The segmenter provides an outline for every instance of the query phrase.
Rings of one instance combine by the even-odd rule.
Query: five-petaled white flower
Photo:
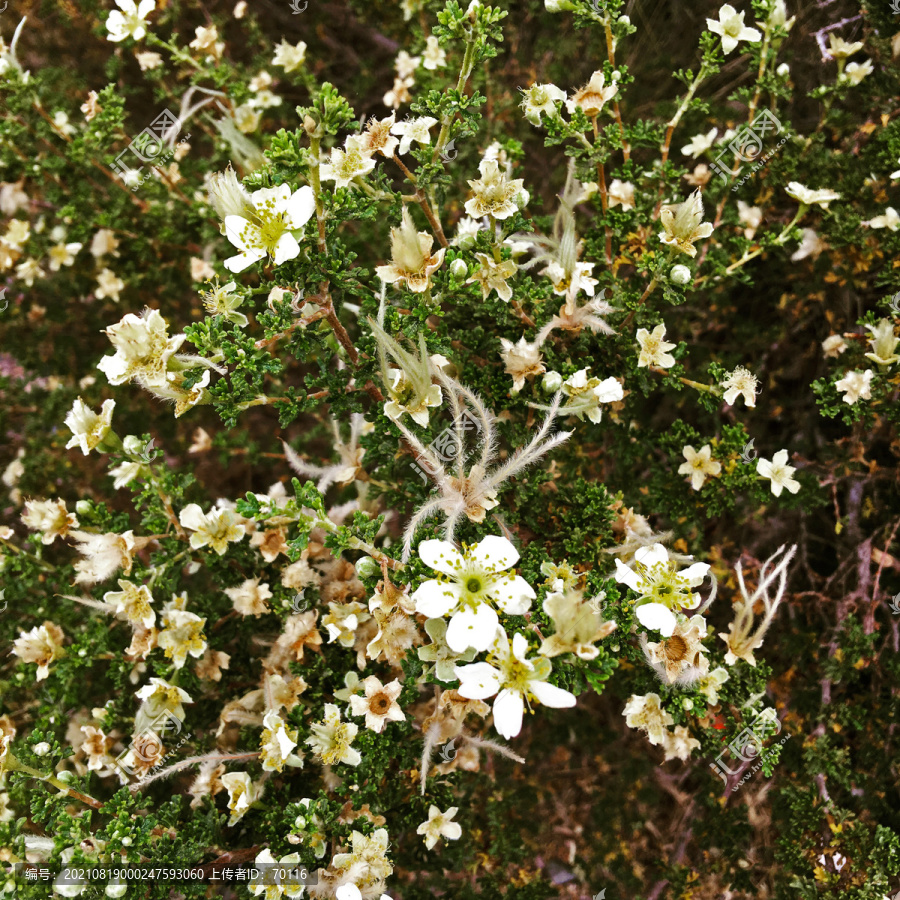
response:
[[[592,423],[599,424],[602,418],[601,403],[610,403],[622,400],[624,396],[622,385],[615,377],[611,376],[601,381],[598,377],[589,377],[587,367],[575,373],[562,383],[561,390],[568,399],[565,406],[561,408],[561,412],[574,414],[580,421],[585,414]]]
[[[758,379],[749,370],[739,365],[720,385],[724,390],[724,399],[727,404],[733,405],[739,395],[743,397],[746,405],[751,408],[755,407],[755,399],[758,386]]]
[[[709,237],[714,229],[713,223],[703,222],[704,211],[700,189],[692,193],[690,197],[681,204],[663,206],[660,212],[660,221],[664,229],[659,235],[661,242],[676,248],[680,252],[695,258],[697,252],[693,242]]]
[[[575,695],[546,681],[553,668],[550,660],[542,656],[527,660],[528,641],[522,633],[515,633],[511,645],[504,630],[498,625],[488,661],[455,667],[461,683],[457,693],[468,699],[483,700],[496,694],[493,706],[494,723],[497,730],[504,738],[509,739],[520,734],[526,700],[533,700],[552,708],[568,708],[576,705]]]
[[[900,360],[900,355],[896,353],[900,338],[895,337],[893,321],[883,317],[876,325],[864,325],[871,335],[868,339],[871,346],[871,352],[864,354],[866,358],[884,367],[888,367]]]
[[[465,209],[468,215],[477,219],[491,214],[495,219],[507,219],[520,209],[518,201],[521,197],[523,206],[529,200],[529,194],[524,189],[524,179],[510,179],[500,167],[496,159],[483,158],[479,166],[481,178],[467,182],[475,195],[465,203]]]
[[[536,84],[524,91],[524,98],[521,104],[527,120],[534,125],[539,126],[542,114],[552,119],[558,115],[557,103],[566,101],[566,92],[552,84]]]
[[[310,725],[311,736],[304,742],[310,746],[324,764],[331,765],[340,762],[356,767],[362,760],[360,753],[350,746],[358,732],[358,725],[342,722],[339,708],[334,704],[325,704],[325,712],[323,722]]]
[[[345,149],[332,148],[330,162],[320,166],[320,176],[323,181],[335,181],[335,188],[348,187],[355,178],[364,176],[374,170],[376,164],[366,146],[365,136],[359,135],[350,135],[345,142]]]
[[[771,461],[761,458],[757,460],[757,471],[760,476],[771,480],[771,489],[774,496],[779,497],[784,487],[790,492],[796,494],[800,489],[800,483],[791,477],[797,468],[787,465],[788,452],[785,448],[775,453]]]
[[[265,893],[265,900],[278,900],[279,897],[298,898],[302,896],[305,886],[301,883],[282,883],[282,878],[288,875],[275,874],[280,872],[289,873],[292,869],[296,868],[300,858],[297,853],[290,854],[280,859],[277,863],[270,850],[265,848],[255,859],[254,865],[265,864],[269,867],[267,871],[269,876],[266,883],[248,883],[249,890],[255,897]],[[255,867],[254,871],[264,871]]]
[[[645,695],[632,695],[627,702],[623,712],[626,717],[626,723],[628,727],[645,731],[651,744],[658,745],[665,740],[668,726],[674,724],[674,720],[670,714],[661,707],[661,699],[657,693],[649,693]]]
[[[633,566],[626,565],[617,559],[615,578],[617,582],[623,583],[640,595],[635,607],[636,617],[646,629],[658,631],[665,637],[671,636],[677,622],[675,611],[696,606],[700,600],[700,595],[691,589],[699,586],[710,570],[710,565],[703,563],[694,563],[679,572],[676,562],[670,561],[665,547],[660,542],[641,548],[635,552]]]
[[[447,644],[456,652],[461,653],[472,647],[481,652],[487,649],[494,640],[499,622],[494,604],[508,615],[524,615],[537,595],[524,579],[507,571],[519,560],[519,554],[507,538],[489,535],[476,545],[464,545],[462,554],[449,542],[437,540],[426,540],[419,545],[418,552],[422,561],[446,577],[426,581],[412,595],[417,612],[430,618],[452,616],[446,635]]]
[[[723,53],[727,54],[733,51],[741,40],[753,43],[759,42],[762,37],[761,33],[758,29],[744,25],[744,12],[739,13],[729,4],[725,4],[720,7],[718,20],[707,18],[707,26],[710,31],[721,36]]]
[[[815,205],[819,205],[828,210],[830,202],[841,199],[841,194],[829,189],[811,189],[797,182],[790,182],[787,187],[786,191],[790,197],[807,206]]]
[[[718,128],[714,128],[707,133],[695,135],[688,144],[682,147],[681,151],[683,155],[690,156],[695,159],[707,150],[712,146],[718,133]]]
[[[449,807],[446,812],[441,812],[438,806],[430,805],[429,810],[429,817],[427,821],[419,825],[416,833],[424,836],[426,848],[431,850],[442,837],[451,840],[457,840],[461,837],[462,831],[461,826],[452,820],[458,811],[458,807]]]
[[[396,679],[385,686],[376,676],[369,676],[361,682],[365,690],[365,696],[354,694],[350,696],[351,713],[355,716],[365,715],[365,723],[367,728],[377,733],[381,733],[388,721],[405,721],[405,716],[396,701],[402,691],[402,684]]]
[[[115,400],[105,400],[99,414],[93,412],[79,396],[74,402],[72,408],[66,417],[65,424],[73,434],[66,446],[66,450],[78,446],[86,456],[101,443],[110,431],[112,415],[115,405]]]
[[[693,490],[700,490],[707,477],[717,477],[721,471],[721,464],[712,458],[710,445],[706,444],[697,451],[690,445],[686,445],[683,449],[683,454],[686,461],[680,465],[677,473],[690,476]]]
[[[185,339],[184,333],[169,338],[167,331],[167,324],[157,309],[146,309],[140,317],[132,314],[125,315],[121,321],[105,330],[116,352],[114,356],[103,357],[96,367],[104,372],[112,385],[120,385],[133,378],[148,387],[165,387],[167,383],[167,368],[169,359],[178,351]]]
[[[842,379],[838,380],[835,384],[836,389],[844,394],[843,401],[851,406],[861,399],[871,399],[871,383],[874,376],[873,370],[868,369],[864,371],[848,371]]]
[[[114,42],[119,42],[130,36],[136,40],[141,40],[146,34],[146,18],[156,7],[156,0],[140,0],[139,4],[132,0],[115,0],[118,10],[113,10],[109,15],[106,22],[108,34],[107,39]]]
[[[302,67],[306,56],[307,44],[301,40],[296,46],[290,44],[283,38],[280,43],[276,46],[276,52],[271,65],[281,66],[288,73],[292,72]]]
[[[654,365],[665,369],[674,365],[677,360],[668,352],[678,345],[664,340],[666,329],[665,324],[659,323],[651,332],[644,328],[637,329],[636,338],[640,347],[640,352],[638,362],[638,367],[647,367]]]
[[[292,193],[287,183],[276,187],[257,190],[250,197],[250,204],[245,215],[226,215],[224,222],[226,235],[231,243],[240,250],[239,254],[226,260],[224,265],[231,272],[242,272],[254,263],[268,256],[272,257],[276,266],[299,255],[300,250],[296,235],[315,212],[315,202],[312,187],[305,186]]]
[[[205,515],[198,504],[190,504],[181,511],[179,518],[180,525],[194,532],[190,538],[190,547],[197,549],[209,545],[220,555],[224,555],[228,542],[241,541],[245,534],[244,530],[236,521],[233,513],[226,509],[213,509]]]
[[[399,153],[404,155],[408,153],[413,141],[422,144],[431,144],[430,128],[437,123],[437,119],[427,116],[395,123],[391,128],[391,133],[400,137]]]

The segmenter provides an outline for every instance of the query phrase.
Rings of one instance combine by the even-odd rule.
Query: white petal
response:
[[[475,648],[479,653],[488,649],[495,637],[498,624],[498,618],[496,612],[486,604],[480,604],[475,610],[467,609],[457,613],[451,618],[445,638],[449,648],[460,654],[470,647]]]
[[[432,569],[447,575],[456,575],[463,569],[463,558],[453,545],[445,541],[432,539],[423,541],[419,544],[418,551],[421,560]]]
[[[236,215],[227,215],[224,221],[226,235],[231,243],[235,246],[241,249],[250,249],[242,237],[248,228],[258,234],[259,229],[242,216]]]
[[[525,662],[528,648],[528,642],[524,635],[520,633],[516,633],[513,638],[512,645],[512,652],[516,659]],[[533,668],[530,664],[528,668]]]
[[[224,264],[229,271],[235,273],[243,272],[248,267],[266,256],[265,250],[249,250],[226,260]]]
[[[507,538],[493,535],[483,538],[471,551],[471,558],[487,571],[495,573],[509,569],[518,561],[519,555],[515,547]]]
[[[637,607],[635,611],[639,621],[646,629],[658,631],[665,637],[672,636],[676,623],[676,619],[673,613],[663,604],[651,603]]]
[[[635,560],[645,565],[650,568],[659,563],[663,563],[668,561],[668,554],[664,546],[660,543],[656,543],[647,547],[643,547],[636,551],[634,555]]]
[[[300,247],[293,235],[286,232],[280,237],[275,246],[274,259],[274,264],[277,266],[291,259],[295,259],[300,254]]]
[[[315,212],[315,205],[314,192],[310,186],[303,186],[292,195],[287,204],[287,213],[291,224],[294,229],[302,228]]]
[[[460,695],[469,699],[485,699],[497,693],[500,684],[499,673],[485,661],[468,665],[456,667],[455,672],[461,683],[459,690]]]
[[[697,586],[706,576],[710,569],[710,565],[703,563],[695,563],[678,573],[680,577],[687,579],[691,586]]]
[[[522,695],[508,689],[504,689],[497,697],[493,705],[495,728],[504,738],[509,739],[518,735],[521,730],[524,707]]]
[[[440,618],[446,615],[457,605],[458,595],[447,585],[433,579],[423,583],[413,594],[412,599],[416,605],[416,612],[431,618]]]
[[[634,591],[641,592],[642,579],[630,568],[619,560],[615,559],[616,569],[615,578],[617,582],[625,584]]]
[[[553,708],[568,708],[576,705],[576,698],[572,693],[556,686],[543,682],[534,681],[529,683],[529,690],[539,702],[545,706]]]
[[[519,575],[512,578],[506,578],[492,586],[489,592],[501,610],[510,615],[522,615],[530,609],[532,600],[536,598],[536,594],[529,584]]]

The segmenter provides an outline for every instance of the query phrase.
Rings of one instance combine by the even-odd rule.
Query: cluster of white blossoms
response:
[[[895,333],[896,325],[889,319],[883,318],[873,325],[868,323],[864,326],[869,332],[868,342],[870,350],[863,356],[878,366],[878,371],[870,368],[862,370],[848,370],[835,383],[835,387],[842,395],[843,402],[853,406],[861,400],[871,400],[873,382],[877,377],[890,378],[891,370],[900,360],[900,356],[897,352],[900,339]],[[846,342],[840,335],[832,335],[824,341],[822,346],[826,356],[837,357],[849,348]]]

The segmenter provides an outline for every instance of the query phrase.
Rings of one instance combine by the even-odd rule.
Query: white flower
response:
[[[837,390],[844,393],[843,402],[852,405],[862,399],[871,399],[871,383],[875,373],[871,369],[863,371],[848,371],[843,378],[834,383]]]
[[[365,696],[351,695],[349,700],[352,714],[356,716],[365,715],[365,723],[367,728],[377,733],[381,733],[388,721],[402,721],[406,718],[396,701],[403,689],[401,683],[396,679],[385,686],[376,676],[369,676],[361,682],[365,690]]]
[[[520,391],[524,386],[526,378],[534,377],[545,372],[546,369],[542,362],[542,358],[539,346],[535,343],[531,343],[523,336],[517,344],[505,338],[500,338],[503,349],[500,354],[503,361],[506,373],[513,377],[513,393]]]
[[[292,751],[297,745],[297,733],[295,729],[288,730],[284,721],[276,712],[268,712],[263,721],[264,729],[261,736],[260,755],[263,770],[281,772],[286,764],[295,767],[302,765],[301,760]]]
[[[597,117],[606,103],[615,97],[618,92],[618,85],[614,82],[609,85],[605,85],[605,76],[602,70],[598,70],[593,73],[589,82],[573,94],[572,98],[566,100],[566,107],[571,116],[577,108],[581,108],[588,117]]]
[[[224,221],[226,234],[230,242],[242,252],[226,260],[225,267],[232,272],[240,272],[268,255],[272,257],[276,266],[299,255],[300,251],[295,234],[299,232],[315,212],[315,202],[312,188],[306,185],[292,194],[287,183],[277,187],[257,190],[250,197],[252,221],[243,215],[227,215]]]
[[[723,53],[727,54],[733,51],[741,40],[754,43],[761,41],[762,35],[760,31],[744,24],[744,12],[739,13],[728,3],[720,7],[718,20],[707,18],[707,26],[710,31],[721,36]]]
[[[186,715],[183,704],[190,704],[194,701],[186,691],[159,678],[151,677],[149,683],[136,692],[135,696],[143,702],[135,719],[135,733],[143,731],[147,725],[162,716],[169,715],[183,722]]]
[[[51,663],[66,655],[62,645],[65,637],[61,628],[50,621],[45,621],[42,626],[37,626],[28,632],[21,632],[20,637],[13,642],[12,653],[19,657],[24,663],[37,663],[36,682],[46,679],[49,673],[49,667]],[[4,740],[4,748],[8,741]]]
[[[887,207],[885,213],[870,220],[863,222],[864,225],[876,229],[887,228],[895,233],[900,227],[900,214],[892,207]]]
[[[608,199],[609,207],[621,206],[623,211],[627,211],[634,208],[635,204],[635,186],[630,182],[624,182],[619,179],[613,179],[610,183],[608,190]]]
[[[246,533],[236,521],[233,513],[226,509],[213,509],[205,515],[198,504],[190,504],[180,512],[179,521],[182,526],[194,532],[190,538],[190,546],[195,549],[209,545],[220,555],[224,555],[228,542],[240,542]]]
[[[673,349],[678,345],[664,340],[666,329],[666,325],[660,323],[650,332],[644,328],[637,329],[636,337],[640,347],[640,352],[638,362],[638,367],[647,367],[654,365],[664,369],[673,366],[677,360],[668,351]]]
[[[424,836],[426,848],[430,851],[442,837],[451,840],[458,840],[462,833],[461,826],[452,820],[458,811],[458,807],[451,807],[442,813],[436,805],[429,805],[429,817],[427,821],[419,825],[416,833]]]
[[[826,209],[829,209],[829,204],[833,201],[841,199],[841,194],[829,189],[810,189],[797,182],[790,182],[786,190],[789,196],[801,203],[808,206],[813,205],[819,205]]]
[[[121,590],[117,592],[108,592],[103,595],[103,602],[115,607],[115,612],[117,616],[135,626],[140,625],[147,629],[153,626],[156,620],[156,615],[151,605],[153,600],[150,590],[147,585],[136,585],[130,581],[120,579],[118,583]]]
[[[68,512],[65,501],[58,499],[56,500],[30,500],[25,502],[25,509],[21,517],[22,522],[31,530],[42,532],[42,544],[47,545],[52,544],[56,537],[65,537],[71,528],[77,528],[79,523],[75,514]]]
[[[679,725],[670,731],[666,730],[662,744],[665,755],[665,761],[676,759],[687,761],[690,757],[693,750],[701,746],[700,741],[691,736],[687,726]]]
[[[255,787],[247,773],[231,772],[221,776],[219,780],[229,793],[228,805],[231,816],[228,825],[233,827],[249,809],[252,803],[256,801],[262,792],[260,787]]]
[[[313,724],[309,727],[313,735],[304,742],[311,747],[324,764],[331,765],[340,762],[353,766],[358,766],[362,759],[361,754],[350,746],[359,731],[355,724],[342,722],[339,708],[334,704],[325,704],[325,715],[322,723]]]
[[[758,386],[758,379],[746,368],[739,366],[732,372],[728,376],[720,385],[724,390],[724,400],[729,405],[733,405],[738,396],[742,396],[747,407],[754,408],[756,394]]]
[[[522,196],[527,203],[528,193],[524,189],[524,179],[509,179],[504,171],[501,171],[497,159],[483,158],[479,166],[481,178],[477,180],[469,180],[469,185],[475,195],[464,204],[468,216],[478,219],[490,214],[496,219],[507,219],[520,209],[516,199]]]
[[[105,268],[97,275],[97,286],[94,292],[96,297],[99,299],[109,298],[116,302],[120,301],[120,293],[126,287],[125,282],[121,279],[109,268]]]
[[[800,483],[791,477],[797,468],[787,465],[788,452],[785,448],[775,453],[771,461],[761,458],[757,460],[757,471],[760,476],[771,480],[771,490],[775,497],[779,497],[784,487],[790,492],[796,494],[800,488]]]
[[[845,59],[862,49],[864,45],[861,41],[849,43],[832,31],[829,35],[830,54],[833,59]]]
[[[425,581],[412,596],[418,613],[431,618],[451,616],[446,638],[447,644],[458,654],[472,647],[479,652],[486,650],[494,640],[499,621],[494,605],[508,615],[524,615],[537,595],[524,579],[507,571],[518,561],[519,555],[512,543],[504,537],[488,536],[475,545],[464,545],[462,554],[449,542],[429,539],[419,544],[418,552],[422,561],[446,577]]]
[[[105,330],[117,354],[105,357],[96,366],[106,374],[111,385],[123,384],[133,378],[148,387],[165,387],[167,383],[166,369],[169,360],[181,346],[185,338],[184,334],[168,337],[167,325],[157,309],[146,309],[140,317],[128,313],[119,323]]]
[[[426,40],[426,47],[422,56],[422,66],[428,70],[435,70],[446,65],[446,53],[440,46],[438,39],[434,35],[429,35]]]
[[[290,883],[285,884],[281,882],[282,876],[276,874],[281,866],[287,871],[297,867],[300,858],[296,853],[288,855],[280,859],[276,868],[276,861],[270,850],[265,849],[256,857],[254,864],[266,864],[269,876],[265,884],[248,883],[249,891],[255,896],[265,894],[265,900],[275,900],[282,896],[293,898],[300,898],[304,891],[304,884]]]
[[[283,38],[276,48],[276,52],[272,61],[272,65],[283,67],[287,74],[301,68],[305,60],[307,44],[301,40],[296,46],[290,44]]]
[[[324,181],[335,181],[335,188],[348,187],[355,178],[363,176],[374,170],[376,164],[365,147],[365,137],[361,135],[350,135],[345,142],[345,149],[332,148],[330,162],[320,166],[320,178]]]
[[[882,366],[887,367],[899,361],[900,357],[897,353],[897,345],[900,344],[900,339],[895,336],[893,323],[888,318],[883,318],[875,325],[865,325],[872,335],[868,340],[871,346],[872,352],[866,353],[864,357]]]
[[[682,154],[696,159],[699,156],[712,146],[718,133],[718,128],[714,128],[706,134],[699,134],[694,136],[689,143],[681,148]]]
[[[848,349],[848,345],[841,335],[831,335],[822,342],[823,353],[826,358],[837,358]]]
[[[524,91],[524,98],[521,105],[525,113],[526,120],[539,127],[542,114],[552,118],[558,115],[556,104],[566,100],[566,92],[552,84],[536,84]]]
[[[391,134],[401,137],[399,149],[400,154],[407,154],[413,141],[427,145],[431,143],[430,128],[438,122],[433,117],[421,117],[414,119],[395,123],[391,128]]]
[[[517,736],[521,730],[526,698],[552,708],[567,708],[575,706],[576,698],[570,692],[545,682],[552,670],[552,665],[546,657],[541,656],[527,660],[528,641],[522,633],[515,634],[511,645],[504,630],[497,626],[489,661],[455,667],[461,683],[457,693],[468,699],[481,700],[497,695],[493,705],[494,724],[498,732],[507,739]]]
[[[115,401],[111,399],[104,401],[99,414],[93,412],[79,396],[74,402],[72,408],[66,417],[65,424],[73,434],[66,446],[66,450],[78,446],[86,456],[102,442],[109,432]]]
[[[400,227],[391,227],[391,239],[392,261],[390,265],[383,265],[376,268],[377,275],[385,284],[405,283],[411,292],[421,293],[427,290],[431,283],[431,275],[442,263],[446,250],[442,248],[432,254],[434,239],[429,233],[418,231],[407,208],[404,205]]]
[[[827,248],[827,244],[819,238],[816,232],[812,229],[805,227],[802,231],[801,243],[797,250],[791,255],[791,261],[799,261],[807,257],[812,256],[815,260]]]
[[[107,39],[114,42],[119,42],[130,36],[136,40],[141,40],[146,34],[146,18],[156,7],[156,0],[140,0],[139,4],[132,0],[115,0],[119,10],[113,10],[109,15],[106,22],[106,26],[108,33]]]
[[[659,235],[662,243],[675,247],[682,253],[695,257],[697,252],[693,242],[709,237],[714,229],[712,223],[702,221],[704,212],[701,194],[698,188],[682,204],[663,206],[660,212],[660,221],[664,229]]]
[[[741,200],[738,200],[738,213],[739,221],[746,226],[744,230],[744,234],[748,239],[752,239],[762,220],[763,212],[761,208],[750,205]]]
[[[599,404],[615,402],[623,399],[624,393],[621,383],[614,377],[610,376],[602,381],[596,377],[588,377],[588,368],[578,371],[562,383],[561,390],[569,398],[561,411],[575,415],[580,419],[586,414],[589,420],[597,424],[601,421],[603,415]]]
[[[163,617],[163,627],[158,636],[157,643],[168,659],[172,660],[176,670],[184,667],[188,654],[196,659],[202,658],[207,649],[207,644],[203,634],[203,628],[207,620],[180,608],[167,609]]]
[[[75,256],[82,248],[84,244],[77,242],[60,243],[51,247],[48,254],[50,260],[49,269],[54,272],[59,271],[62,266],[71,267],[75,260]]]
[[[113,532],[101,534],[78,531],[71,531],[70,536],[76,543],[77,551],[85,557],[75,563],[75,583],[93,584],[105,581],[121,568],[125,575],[130,575],[134,554],[138,548],[133,532],[129,530],[121,534]]]
[[[625,584],[640,595],[635,607],[636,616],[644,627],[659,632],[665,637],[671,637],[677,621],[673,611],[697,606],[701,596],[690,589],[700,585],[711,569],[706,563],[694,563],[678,572],[677,564],[669,560],[668,553],[662,544],[656,543],[639,549],[634,554],[633,568],[616,559],[616,581]]]
[[[698,453],[691,445],[687,445],[682,449],[686,462],[682,463],[678,470],[679,474],[690,476],[692,488],[696,491],[701,489],[707,477],[718,477],[721,471],[721,463],[711,458],[711,448],[708,444],[701,447]]]
[[[403,79],[413,76],[421,60],[419,56],[411,56],[406,50],[400,50],[396,58],[394,65],[397,77]]]
[[[651,744],[659,746],[665,739],[667,727],[674,724],[674,720],[670,714],[662,708],[659,695],[655,693],[649,693],[645,695],[632,695],[626,703],[623,713],[626,717],[626,723],[628,727],[645,731]]]
[[[862,63],[852,62],[848,64],[841,76],[841,80],[850,82],[854,86],[859,84],[863,79],[874,71],[874,67],[871,60],[866,60]]]
[[[508,284],[508,280],[516,275],[518,268],[515,262],[511,258],[497,263],[491,255],[479,252],[474,254],[480,265],[466,283],[477,283],[481,286],[483,299],[487,299],[492,290],[496,290],[499,297],[506,302],[510,301],[513,292],[512,286]]]

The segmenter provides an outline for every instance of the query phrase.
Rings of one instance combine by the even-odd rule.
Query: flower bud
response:
[[[463,278],[467,276],[468,272],[468,267],[463,259],[455,259],[450,266],[450,271],[453,276],[457,278]]]
[[[50,744],[46,742],[41,742],[33,746],[33,752],[38,756],[46,756],[50,751]]]
[[[631,20],[628,15],[623,15],[617,20],[618,24],[625,25],[631,25]]]
[[[687,284],[691,281],[692,275],[690,269],[684,265],[680,264],[674,266],[670,273],[670,280],[675,284],[683,286]]]
[[[786,63],[782,63],[776,68],[776,73],[779,77],[786,78],[790,75],[790,66]]]
[[[568,0],[545,0],[545,7],[547,11],[553,13],[572,10],[575,8],[573,3]]]
[[[85,517],[91,514],[92,508],[92,503],[88,500],[80,500],[76,502],[75,508],[77,516]]]
[[[357,573],[360,578],[370,578],[377,577],[381,572],[381,567],[375,560],[370,557],[363,557],[356,562],[355,567]]]
[[[139,456],[144,449],[144,444],[137,436],[129,435],[123,439],[123,446],[126,453],[132,456]]]
[[[556,392],[561,388],[563,381],[561,374],[555,371],[549,371],[543,376],[542,383],[543,389],[548,392]]]
[[[460,248],[467,251],[474,248],[476,241],[475,235],[470,234],[466,234],[458,237],[457,243]]]

